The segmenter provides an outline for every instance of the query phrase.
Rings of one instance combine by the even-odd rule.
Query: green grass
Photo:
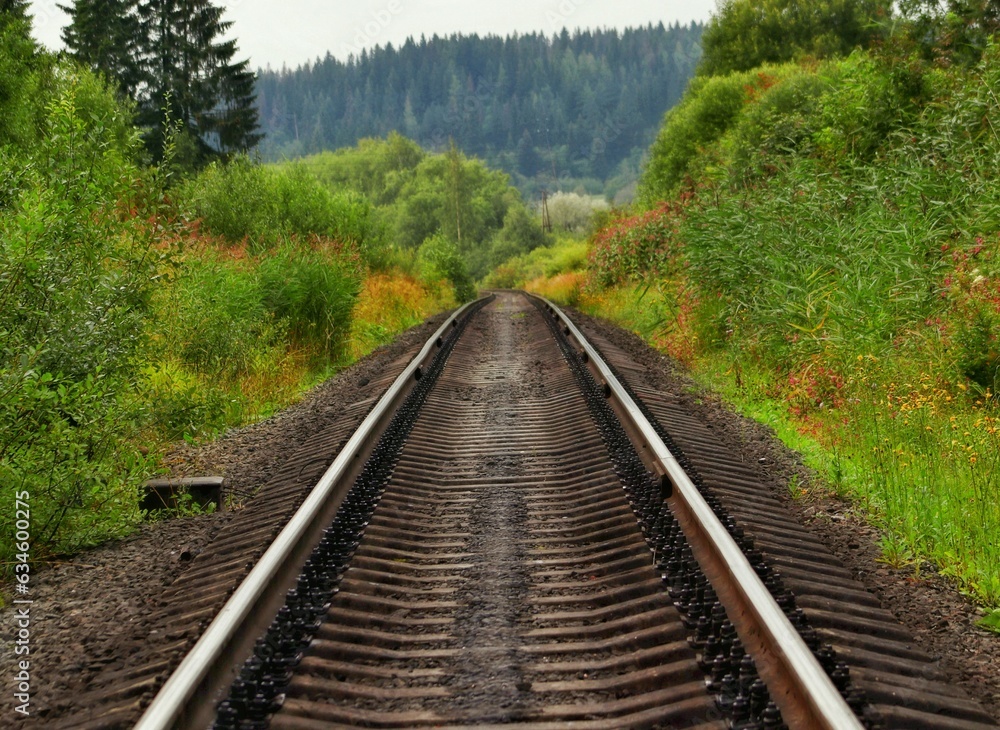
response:
[[[852,499],[882,532],[883,560],[898,567],[931,561],[965,591],[987,605],[1000,605],[1000,406],[994,394],[1000,389],[1000,158],[1000,102],[992,90],[1000,83],[999,48],[991,47],[978,69],[928,67],[915,58],[887,58],[858,53],[843,61],[761,70],[761,74],[737,75],[692,86],[682,110],[710,110],[725,102],[719,125],[701,130],[689,113],[670,115],[660,141],[702,135],[700,146],[653,147],[646,189],[655,208],[616,217],[596,235],[588,281],[581,282],[583,307],[631,329],[690,367],[694,377],[743,413],[771,426],[836,492]]]
[[[553,277],[559,274],[583,271],[587,267],[588,245],[586,240],[564,235],[550,246],[542,246],[522,255],[510,259],[493,270],[480,284],[485,288],[523,288],[530,282],[540,278]]]

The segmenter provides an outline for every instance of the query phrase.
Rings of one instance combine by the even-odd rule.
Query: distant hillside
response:
[[[659,25],[635,29],[564,32],[552,37],[534,33],[504,38],[454,35],[379,47],[343,62],[331,57],[291,70],[260,72],[258,86],[262,125],[267,137],[260,147],[265,160],[278,160],[353,145],[363,137],[382,137],[395,130],[431,149],[443,149],[451,138],[465,151],[507,171],[522,189],[532,194],[542,187],[612,195],[629,188],[637,178],[642,156],[654,138],[665,111],[679,100],[701,54],[702,25]]]

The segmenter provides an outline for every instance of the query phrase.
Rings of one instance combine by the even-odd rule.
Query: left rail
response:
[[[169,728],[211,725],[215,702],[205,700],[216,696],[231,683],[240,664],[251,652],[254,641],[280,607],[302,564],[321,537],[323,528],[334,516],[361,466],[395,411],[434,356],[444,336],[477,302],[471,302],[456,310],[429,339],[418,354],[397,378],[358,428],[296,512],[210,624],[192,649],[162,687],[136,725],[135,730],[165,730]]]

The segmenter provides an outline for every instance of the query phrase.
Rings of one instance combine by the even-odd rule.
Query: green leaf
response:
[[[978,621],[976,625],[994,633],[1000,634],[1000,608],[998,608],[989,613],[983,618]]]

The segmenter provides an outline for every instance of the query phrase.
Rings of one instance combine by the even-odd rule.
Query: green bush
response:
[[[484,288],[521,288],[534,279],[541,277],[553,277],[564,273],[585,271],[588,260],[588,241],[563,236],[550,246],[536,248],[529,252],[512,258],[493,269],[483,281]]]
[[[749,70],[768,63],[779,63],[806,58],[825,58],[848,55],[857,47],[868,47],[882,35],[881,25],[891,16],[892,3],[885,0],[728,0],[719,4],[718,10],[707,25],[702,40],[704,53],[697,73],[704,75],[716,75]]]
[[[129,209],[149,207],[138,195],[150,186],[133,162],[140,148],[130,113],[95,76],[68,65],[58,65],[44,85],[47,94],[29,100],[38,105],[41,127],[36,146],[2,158],[2,164],[23,164],[21,171],[7,175],[6,202],[0,213],[0,531],[11,535],[14,491],[30,492],[35,557],[73,549],[125,531],[138,516],[135,485],[149,466],[128,443],[142,416],[134,401],[137,353],[142,349],[150,296],[160,261],[144,218],[126,216]],[[10,561],[11,541],[0,541],[0,561]]]
[[[251,372],[259,358],[273,348],[284,349],[285,329],[265,304],[261,278],[251,261],[232,261],[208,252],[194,256],[188,256],[171,286],[162,292],[157,300],[158,338],[157,360],[176,359],[189,370],[229,384]]]
[[[352,266],[333,252],[285,245],[262,260],[260,266],[262,301],[272,315],[286,326],[293,338],[303,344],[315,346],[326,358],[336,358],[342,355],[346,336],[350,329],[351,312],[361,286],[360,276]]]
[[[262,249],[274,245],[275,227],[278,211],[272,174],[245,157],[237,157],[227,164],[214,162],[179,190],[181,208],[187,209],[191,217],[198,218],[206,231],[234,243],[246,240],[255,248]]]
[[[752,104],[747,105],[727,133],[720,141],[721,155],[729,167],[729,178],[732,184],[739,186],[751,184],[773,173],[793,154],[810,154],[815,147],[814,134],[820,126],[817,113],[820,98],[831,86],[830,69],[836,66],[828,64],[816,70],[800,67],[787,67],[774,77],[772,82],[759,90]]]
[[[232,424],[242,422],[244,415],[241,399],[232,395],[232,385],[209,377],[200,377],[167,358],[158,364],[148,366],[145,372],[146,377],[145,390],[148,403],[146,414],[150,424],[166,438],[175,441],[213,434]]]
[[[650,159],[640,181],[639,198],[644,204],[651,205],[657,201],[667,199],[679,190],[686,179],[695,175],[694,162],[711,145],[720,139],[731,126],[744,106],[748,93],[757,78],[756,74],[742,72],[719,77],[701,77],[693,80],[681,102],[667,113],[662,127],[650,150]]]
[[[431,283],[445,279],[454,287],[456,298],[460,301],[468,301],[476,297],[476,289],[466,267],[465,261],[460,254],[457,246],[442,234],[438,234],[427,239],[418,249],[418,258],[422,280]]]
[[[198,218],[207,233],[222,237],[232,244],[247,241],[253,251],[264,251],[291,237],[305,241],[312,237],[330,238],[356,250],[367,260],[379,260],[387,243],[386,230],[370,203],[358,194],[348,192],[332,193],[303,165],[294,165],[277,169],[265,168],[243,156],[226,163],[213,163],[195,178],[184,184],[180,190],[181,206],[191,218]]]
[[[839,164],[849,161],[870,161],[890,140],[893,133],[912,124],[926,98],[927,89],[921,64],[913,60],[901,59],[894,62],[878,60],[859,52],[835,65],[836,80],[819,99],[818,124],[814,137],[819,153]]]

